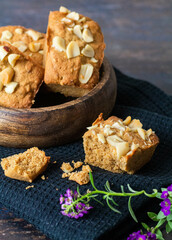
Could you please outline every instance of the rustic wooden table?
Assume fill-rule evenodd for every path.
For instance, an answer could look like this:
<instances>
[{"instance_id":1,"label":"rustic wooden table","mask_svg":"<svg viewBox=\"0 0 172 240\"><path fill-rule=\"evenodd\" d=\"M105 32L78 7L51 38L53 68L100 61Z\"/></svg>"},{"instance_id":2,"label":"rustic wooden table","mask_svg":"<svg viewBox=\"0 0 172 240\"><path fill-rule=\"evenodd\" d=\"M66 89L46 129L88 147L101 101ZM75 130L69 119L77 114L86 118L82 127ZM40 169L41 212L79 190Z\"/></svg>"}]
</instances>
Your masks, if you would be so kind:
<instances>
[{"instance_id":1,"label":"rustic wooden table","mask_svg":"<svg viewBox=\"0 0 172 240\"><path fill-rule=\"evenodd\" d=\"M92 18L98 22L102 28L107 46L105 53L113 65L125 73L133 77L146 80L154 84L169 94L172 94L172 1L164 0L146 0L142 1L134 0L93 0L81 1L77 0L73 1L67 0L60 1L54 0L0 0L0 25L21 25L34 28L45 33L47 24L48 14L50 10L57 10L61 4L69 8L84 14ZM48 239L31 225L22 219L15 218L15 216L2 206L0 206L0 240L27 240ZM171 239L167 235L165 239Z\"/></svg>"}]
</instances>

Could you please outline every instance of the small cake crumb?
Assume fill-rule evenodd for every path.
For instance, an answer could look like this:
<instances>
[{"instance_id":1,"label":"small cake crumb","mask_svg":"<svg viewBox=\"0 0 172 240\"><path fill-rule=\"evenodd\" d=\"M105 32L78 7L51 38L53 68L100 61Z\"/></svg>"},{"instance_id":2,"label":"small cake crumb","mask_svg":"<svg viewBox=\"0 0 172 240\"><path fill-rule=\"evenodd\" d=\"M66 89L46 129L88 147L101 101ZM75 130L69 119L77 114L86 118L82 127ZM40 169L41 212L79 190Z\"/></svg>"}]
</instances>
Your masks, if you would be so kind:
<instances>
[{"instance_id":1,"label":"small cake crumb","mask_svg":"<svg viewBox=\"0 0 172 240\"><path fill-rule=\"evenodd\" d=\"M63 178L69 177L69 173L63 173L62 175L62 179Z\"/></svg>"},{"instance_id":2,"label":"small cake crumb","mask_svg":"<svg viewBox=\"0 0 172 240\"><path fill-rule=\"evenodd\" d=\"M41 178L43 180L45 180L45 175L42 175Z\"/></svg>"},{"instance_id":3,"label":"small cake crumb","mask_svg":"<svg viewBox=\"0 0 172 240\"><path fill-rule=\"evenodd\" d=\"M56 164L57 162L58 161L54 161L53 164Z\"/></svg>"},{"instance_id":4,"label":"small cake crumb","mask_svg":"<svg viewBox=\"0 0 172 240\"><path fill-rule=\"evenodd\" d=\"M89 175L87 171L80 171L78 172L72 172L69 177L69 181L70 180L74 181L81 185L83 185L88 183L90 179L89 180Z\"/></svg>"},{"instance_id":5,"label":"small cake crumb","mask_svg":"<svg viewBox=\"0 0 172 240\"><path fill-rule=\"evenodd\" d=\"M29 185L31 186L28 186L24 189L28 190L26 189L34 188L34 185Z\"/></svg>"},{"instance_id":6,"label":"small cake crumb","mask_svg":"<svg viewBox=\"0 0 172 240\"><path fill-rule=\"evenodd\" d=\"M69 164L71 163L66 163L64 161L61 167L61 169L64 171L62 172L69 173L71 172L75 169Z\"/></svg>"},{"instance_id":7,"label":"small cake crumb","mask_svg":"<svg viewBox=\"0 0 172 240\"><path fill-rule=\"evenodd\" d=\"M72 161L73 165L74 165L74 169L81 167L83 164L83 162L79 161L76 162Z\"/></svg>"},{"instance_id":8,"label":"small cake crumb","mask_svg":"<svg viewBox=\"0 0 172 240\"><path fill-rule=\"evenodd\" d=\"M88 165L83 165L82 167L82 171L89 172L87 173L92 172L92 170L90 166Z\"/></svg>"}]
</instances>

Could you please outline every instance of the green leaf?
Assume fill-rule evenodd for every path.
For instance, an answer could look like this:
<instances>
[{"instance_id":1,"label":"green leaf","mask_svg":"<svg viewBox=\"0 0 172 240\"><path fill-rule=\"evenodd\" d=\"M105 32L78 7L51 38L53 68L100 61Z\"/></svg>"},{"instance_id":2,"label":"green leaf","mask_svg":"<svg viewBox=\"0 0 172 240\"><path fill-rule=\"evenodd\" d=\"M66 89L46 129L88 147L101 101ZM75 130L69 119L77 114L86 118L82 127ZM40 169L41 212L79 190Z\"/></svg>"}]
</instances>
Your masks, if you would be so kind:
<instances>
[{"instance_id":1,"label":"green leaf","mask_svg":"<svg viewBox=\"0 0 172 240\"><path fill-rule=\"evenodd\" d=\"M163 191L167 191L167 188L161 188L162 193Z\"/></svg>"},{"instance_id":2,"label":"green leaf","mask_svg":"<svg viewBox=\"0 0 172 240\"><path fill-rule=\"evenodd\" d=\"M139 222L138 221L131 206L131 198L132 198L130 195L128 202L128 208L131 215L135 222Z\"/></svg>"},{"instance_id":3,"label":"green leaf","mask_svg":"<svg viewBox=\"0 0 172 240\"><path fill-rule=\"evenodd\" d=\"M162 233L160 229L158 229L156 233L156 237L160 240L165 240L163 237Z\"/></svg>"},{"instance_id":4,"label":"green leaf","mask_svg":"<svg viewBox=\"0 0 172 240\"><path fill-rule=\"evenodd\" d=\"M109 197L109 200L112 201L113 204L117 206L120 206L114 201L113 197Z\"/></svg>"},{"instance_id":5,"label":"green leaf","mask_svg":"<svg viewBox=\"0 0 172 240\"><path fill-rule=\"evenodd\" d=\"M90 181L92 185L92 186L96 191L97 189L94 184L93 176L90 170L89 173Z\"/></svg>"},{"instance_id":6,"label":"green leaf","mask_svg":"<svg viewBox=\"0 0 172 240\"><path fill-rule=\"evenodd\" d=\"M167 216L167 221L168 221L172 220L172 214L171 214Z\"/></svg>"},{"instance_id":7,"label":"green leaf","mask_svg":"<svg viewBox=\"0 0 172 240\"><path fill-rule=\"evenodd\" d=\"M92 196L93 200L95 200L96 201L103 206L105 205L100 201L93 197Z\"/></svg>"},{"instance_id":8,"label":"green leaf","mask_svg":"<svg viewBox=\"0 0 172 240\"><path fill-rule=\"evenodd\" d=\"M156 226L155 225L155 229L157 229L162 225L163 225L166 220L167 219L160 219Z\"/></svg>"},{"instance_id":9,"label":"green leaf","mask_svg":"<svg viewBox=\"0 0 172 240\"><path fill-rule=\"evenodd\" d=\"M152 212L148 212L147 215L148 213L149 218L153 220L154 221L158 221L157 216L158 215Z\"/></svg>"},{"instance_id":10,"label":"green leaf","mask_svg":"<svg viewBox=\"0 0 172 240\"><path fill-rule=\"evenodd\" d=\"M150 228L149 227L147 224L142 222L142 224L141 222L142 226L147 230L145 231L149 231Z\"/></svg>"},{"instance_id":11,"label":"green leaf","mask_svg":"<svg viewBox=\"0 0 172 240\"><path fill-rule=\"evenodd\" d=\"M108 192L114 192L112 191L111 191L109 181L106 181L106 186L108 190Z\"/></svg>"},{"instance_id":12,"label":"green leaf","mask_svg":"<svg viewBox=\"0 0 172 240\"><path fill-rule=\"evenodd\" d=\"M134 193L138 191L133 190L128 183L127 186L129 190L129 191Z\"/></svg>"},{"instance_id":13,"label":"green leaf","mask_svg":"<svg viewBox=\"0 0 172 240\"><path fill-rule=\"evenodd\" d=\"M121 192L124 193L125 193L124 188L123 184L122 186L121 184Z\"/></svg>"},{"instance_id":14,"label":"green leaf","mask_svg":"<svg viewBox=\"0 0 172 240\"><path fill-rule=\"evenodd\" d=\"M112 206L111 205L109 202L109 200L110 199L106 198L107 205L108 205L110 209L117 213L121 214L121 212Z\"/></svg>"},{"instance_id":15,"label":"green leaf","mask_svg":"<svg viewBox=\"0 0 172 240\"><path fill-rule=\"evenodd\" d=\"M161 199L162 199L161 196L162 193L160 193L158 192L156 196L156 198Z\"/></svg>"},{"instance_id":16,"label":"green leaf","mask_svg":"<svg viewBox=\"0 0 172 240\"><path fill-rule=\"evenodd\" d=\"M172 231L171 226L170 228L169 223L167 223L166 226L166 232L169 233Z\"/></svg>"},{"instance_id":17,"label":"green leaf","mask_svg":"<svg viewBox=\"0 0 172 240\"><path fill-rule=\"evenodd\" d=\"M172 221L168 221L168 223L171 229L172 229Z\"/></svg>"},{"instance_id":18,"label":"green leaf","mask_svg":"<svg viewBox=\"0 0 172 240\"><path fill-rule=\"evenodd\" d=\"M79 188L79 185L77 185L77 192L79 196L81 196Z\"/></svg>"},{"instance_id":19,"label":"green leaf","mask_svg":"<svg viewBox=\"0 0 172 240\"><path fill-rule=\"evenodd\" d=\"M162 211L160 211L157 216L157 219L161 219L166 218L166 217Z\"/></svg>"}]
</instances>

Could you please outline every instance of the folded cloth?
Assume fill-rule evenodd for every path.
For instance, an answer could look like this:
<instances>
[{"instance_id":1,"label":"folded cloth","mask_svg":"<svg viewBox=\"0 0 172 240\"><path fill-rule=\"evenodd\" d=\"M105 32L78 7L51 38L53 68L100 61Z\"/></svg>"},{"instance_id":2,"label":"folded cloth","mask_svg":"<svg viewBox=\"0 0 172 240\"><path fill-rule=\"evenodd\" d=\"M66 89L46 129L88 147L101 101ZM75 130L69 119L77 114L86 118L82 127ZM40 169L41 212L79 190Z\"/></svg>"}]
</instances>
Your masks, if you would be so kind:
<instances>
[{"instance_id":1,"label":"folded cloth","mask_svg":"<svg viewBox=\"0 0 172 240\"><path fill-rule=\"evenodd\" d=\"M65 193L68 187L74 191L78 185L74 182L61 178L61 173L60 167L63 161L68 162L81 160L84 160L84 152L82 144L82 140L74 143L62 146L45 149L46 154L51 156L51 163L45 173L46 180L43 181L40 176L33 184L35 188L25 189L29 184L5 177L0 167L0 202L17 216L26 220L47 235L50 239L61 240L71 240L76 239L80 240L105 239L121 239L120 234L126 230L128 232L129 223L134 223L128 212L127 201L126 197L115 198L119 205L118 209L123 213L121 214L115 213L108 208L106 204L102 207L98 202L91 202L94 207L87 216L77 220L63 216L60 212L59 195ZM116 191L120 191L120 185L124 185L125 189L128 182L133 189L140 190L144 189L148 192L152 192L154 188L159 189L172 183L172 130L172 98L164 93L156 87L145 81L134 79L123 74L115 69L117 77L118 88L117 101L111 114L123 118L130 115L134 118L139 118L143 124L144 128L146 129L151 127L157 134L160 138L160 142L151 161L144 167L134 175L122 174L114 174L98 168L93 168L93 175L97 189L103 189L106 179L112 184L112 189ZM0 147L0 154L1 158L17 153L25 151L24 149L17 149ZM137 211L145 204L149 201L147 197L139 196L132 203L133 209ZM87 189L92 189L90 184L80 188L81 193L85 193ZM130 219L129 220L126 227L126 219ZM52 163L57 160L56 164Z\"/></svg>"}]
</instances>

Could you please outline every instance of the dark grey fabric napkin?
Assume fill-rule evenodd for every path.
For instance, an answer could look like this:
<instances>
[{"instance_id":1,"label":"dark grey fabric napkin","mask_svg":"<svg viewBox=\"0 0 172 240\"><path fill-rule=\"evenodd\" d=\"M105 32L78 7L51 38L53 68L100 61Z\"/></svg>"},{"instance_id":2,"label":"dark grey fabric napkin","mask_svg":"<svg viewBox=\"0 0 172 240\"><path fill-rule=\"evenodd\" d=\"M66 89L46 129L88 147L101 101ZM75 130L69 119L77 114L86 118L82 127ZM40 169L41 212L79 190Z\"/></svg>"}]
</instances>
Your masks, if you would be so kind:
<instances>
[{"instance_id":1,"label":"dark grey fabric napkin","mask_svg":"<svg viewBox=\"0 0 172 240\"><path fill-rule=\"evenodd\" d=\"M61 171L59 167L63 161L84 160L84 153L82 144L82 140L71 144L45 149L46 154L51 156L51 162L57 161L57 164L51 163L44 175L49 178L44 181L39 177L34 183L35 187L27 190L25 188L29 183L18 181L5 177L0 167L0 202L17 216L22 218L35 225L35 227L45 233L49 238L57 240L71 240L75 239L79 240L108 239L123 239L119 237L125 230L128 231L129 222L133 222L128 212L127 205L127 199L123 198L118 198L119 209L123 214L117 214L111 211L106 205L103 207L96 202L92 202L94 209L86 216L78 220L70 219L60 214L59 195L65 193L67 188L76 189L77 184L66 179L61 179ZM172 98L164 93L159 89L145 81L137 80L126 76L115 69L117 77L118 87L117 101L111 114L123 118L130 115L134 118L139 118L143 124L145 129L152 128L156 132L160 139L160 143L151 161L144 167L134 175L120 174L114 174L97 168L93 168L93 174L97 188L103 189L106 179L112 184L112 189L116 190L120 190L120 185L126 186L128 182L134 189L140 190L144 189L149 193L154 188L160 189L160 187L165 186L172 183ZM17 149L0 147L0 154L1 158L24 151L24 149ZM148 202L147 197L136 197L132 204L134 209L138 211L142 206ZM92 190L90 185L80 187L81 192L83 193L88 189ZM126 220L129 221L126 225Z\"/></svg>"}]
</instances>

